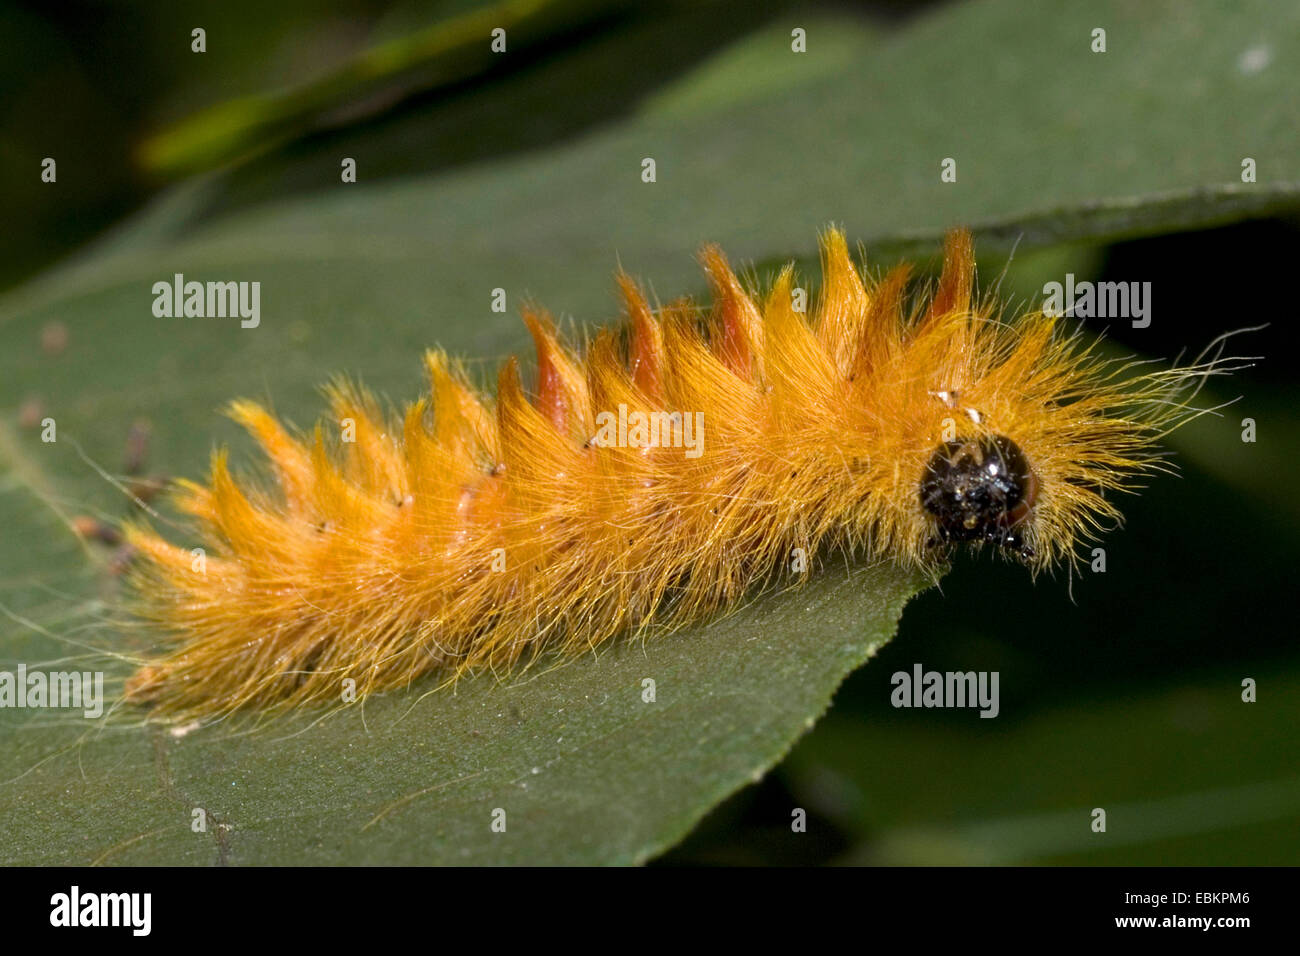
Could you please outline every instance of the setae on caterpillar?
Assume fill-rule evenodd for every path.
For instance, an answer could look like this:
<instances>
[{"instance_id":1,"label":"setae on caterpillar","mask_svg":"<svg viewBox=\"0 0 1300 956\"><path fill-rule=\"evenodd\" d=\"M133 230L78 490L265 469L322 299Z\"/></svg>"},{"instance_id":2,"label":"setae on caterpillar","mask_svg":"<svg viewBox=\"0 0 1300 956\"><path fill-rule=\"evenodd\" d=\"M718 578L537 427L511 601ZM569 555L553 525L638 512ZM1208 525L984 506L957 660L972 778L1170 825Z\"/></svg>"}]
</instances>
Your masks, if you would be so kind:
<instances>
[{"instance_id":1,"label":"setae on caterpillar","mask_svg":"<svg viewBox=\"0 0 1300 956\"><path fill-rule=\"evenodd\" d=\"M537 354L536 386L529 397L514 358L501 368L495 401L475 393L462 369L438 351L425 354L432 390L390 423L366 391L342 383L327 389L333 416L353 434L294 437L262 406L239 400L228 412L254 436L270 462L275 487L254 487L233 477L223 450L214 454L209 485L181 482L176 501L200 526L209 556L203 563L142 525L126 531L141 560L132 572L136 611L168 634L169 647L128 681L126 696L171 719L217 716L240 710L336 700L347 677L359 695L401 687L429 672L501 671L545 649L577 655L620 634L682 624L719 610L783 573L793 553L838 548L861 560L888 560L936 574L955 545L992 545L1037 572L1076 558L1080 545L1121 517L1106 495L1163 466L1156 441L1198 411L1188 403L1208 375L1228 370L1223 359L1152 371L1100 356L1061 320L1034 311L1006 321L993 301L973 302L974 258L969 232L950 232L938 286L910 300L908 266L864 282L839 231L831 229L822 240L823 287L812 319L795 310L793 266L785 267L761 302L743 288L718 247L700 254L716 302L706 321L686 299L654 312L632 278L617 276L629 319L623 332L599 331L581 355L564 346L545 312L525 310Z\"/></svg>"}]
</instances>

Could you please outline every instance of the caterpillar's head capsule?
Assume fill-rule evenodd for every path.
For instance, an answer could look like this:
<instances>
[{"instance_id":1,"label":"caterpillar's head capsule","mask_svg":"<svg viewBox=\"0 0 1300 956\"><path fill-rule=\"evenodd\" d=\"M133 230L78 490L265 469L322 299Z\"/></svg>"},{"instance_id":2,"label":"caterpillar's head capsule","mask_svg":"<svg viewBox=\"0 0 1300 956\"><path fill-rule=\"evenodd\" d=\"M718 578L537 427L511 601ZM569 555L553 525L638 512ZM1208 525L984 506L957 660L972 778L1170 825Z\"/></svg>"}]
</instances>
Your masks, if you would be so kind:
<instances>
[{"instance_id":1,"label":"caterpillar's head capsule","mask_svg":"<svg viewBox=\"0 0 1300 956\"><path fill-rule=\"evenodd\" d=\"M1023 557L1033 557L1033 551L1025 542L1023 528L1031 513L1037 491L1037 480L1020 448L1003 435L947 441L938 448L928 464L920 485L921 506L936 519L940 541L987 541L1018 552Z\"/></svg>"}]
</instances>

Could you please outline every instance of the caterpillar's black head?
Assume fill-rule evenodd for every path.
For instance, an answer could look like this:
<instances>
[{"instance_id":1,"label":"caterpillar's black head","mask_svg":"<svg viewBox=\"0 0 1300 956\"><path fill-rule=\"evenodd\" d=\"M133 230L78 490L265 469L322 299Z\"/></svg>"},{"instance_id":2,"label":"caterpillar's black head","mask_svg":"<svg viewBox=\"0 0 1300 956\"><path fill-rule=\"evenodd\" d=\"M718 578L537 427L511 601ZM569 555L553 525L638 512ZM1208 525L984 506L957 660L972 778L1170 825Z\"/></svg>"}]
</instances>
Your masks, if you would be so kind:
<instances>
[{"instance_id":1,"label":"caterpillar's black head","mask_svg":"<svg viewBox=\"0 0 1300 956\"><path fill-rule=\"evenodd\" d=\"M1015 443L1002 435L948 441L938 448L927 466L920 485L921 505L935 518L940 540L945 542L986 541L1016 551L1023 557L1033 557L1033 551L1024 541L1023 527L1030 514L1037 493L1037 481L1023 453Z\"/></svg>"}]
</instances>

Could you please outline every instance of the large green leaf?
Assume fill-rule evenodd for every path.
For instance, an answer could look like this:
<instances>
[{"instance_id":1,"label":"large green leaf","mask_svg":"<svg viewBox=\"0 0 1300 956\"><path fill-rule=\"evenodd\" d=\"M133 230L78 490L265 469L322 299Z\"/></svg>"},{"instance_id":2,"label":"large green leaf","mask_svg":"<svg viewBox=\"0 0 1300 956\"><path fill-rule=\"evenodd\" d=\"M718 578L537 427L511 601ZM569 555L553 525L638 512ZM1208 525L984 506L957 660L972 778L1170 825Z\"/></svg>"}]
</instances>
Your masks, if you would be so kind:
<instances>
[{"instance_id":1,"label":"large green leaf","mask_svg":"<svg viewBox=\"0 0 1300 956\"><path fill-rule=\"evenodd\" d=\"M491 289L505 288L514 306L528 294L588 322L612 313L609 273L617 259L665 296L700 287L689 253L701 239L722 240L735 257L767 263L788 255L811 257L815 232L831 219L894 253L956 222L986 223L1008 241L1021 232L1039 244L1185 228L1295 207L1297 129L1283 119L1300 47L1300 11L1224 4L1103 4L1060 11L998 1L945 9L891 34L824 19L775 23L650 101L636 115L568 142L486 163L419 172L431 116L418 110L379 131L365 130L179 186L88 255L21 288L1 303L0 546L0 650L7 666L139 645L112 617L112 586L65 524L74 511L121 514L122 498L87 462L116 469L128 424L142 416L153 422L155 467L197 475L213 441L239 440L211 411L237 393L264 396L301 424L316 414L315 384L343 369L398 397L416 392L419 349L435 343L492 365L524 339L514 319L490 312ZM735 616L641 647L627 646L504 686L464 683L456 696L394 695L287 737L291 724L237 736L218 726L178 738L136 729L83 730L47 715L5 711L0 817L5 859L17 861L637 861L671 844L713 803L774 763L823 708L840 680L888 637L917 580L878 568L853 577L833 570L793 595L770 595ZM242 331L236 321L154 319L150 286L178 271L195 280L260 280L263 325ZM50 445L14 425L16 405L30 395L58 420L59 442ZM368 184L366 171L394 153L408 158L407 176ZM61 355L40 351L40 329L55 319L71 331ZM301 191L278 202L250 200L268 180ZM361 183L338 183L339 157L357 156ZM1089 32L1107 25L1111 52L1090 53ZM790 53L789 29L807 26L809 53ZM208 835L198 839L188 828L195 807L208 811ZM1258 162L1259 183L1238 182L1244 156ZM940 183L939 162L958 159L958 183ZM493 808L507 810L507 834L488 829ZM642 678L657 680L657 703L641 703ZM656 158L658 182L641 182L642 158ZM763 82L769 57L782 82Z\"/></svg>"},{"instance_id":2,"label":"large green leaf","mask_svg":"<svg viewBox=\"0 0 1300 956\"><path fill-rule=\"evenodd\" d=\"M921 583L910 575L881 568L850 572L840 564L794 592L769 596L716 623L642 645L627 642L594 658L517 677L500 686L487 679L464 681L453 693L388 695L320 721L288 720L243 736L216 725L177 738L167 732L111 729L86 734L77 726L12 728L0 761L9 797L0 803L0 859L9 863L484 863L627 863L643 861L679 840L705 811L745 782L760 778L825 710L842 676L865 661L892 633L904 601ZM505 810L505 833L491 829L496 809ZM203 810L207 831L193 832L194 810Z\"/></svg>"}]
</instances>

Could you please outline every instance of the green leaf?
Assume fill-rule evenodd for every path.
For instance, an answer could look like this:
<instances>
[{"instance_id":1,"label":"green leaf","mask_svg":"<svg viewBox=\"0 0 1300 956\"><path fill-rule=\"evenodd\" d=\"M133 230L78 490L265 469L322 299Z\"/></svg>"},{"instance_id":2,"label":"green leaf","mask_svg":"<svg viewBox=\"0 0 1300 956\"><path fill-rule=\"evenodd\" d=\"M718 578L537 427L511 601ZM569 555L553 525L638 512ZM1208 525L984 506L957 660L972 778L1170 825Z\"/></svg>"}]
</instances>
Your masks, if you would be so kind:
<instances>
[{"instance_id":1,"label":"green leaf","mask_svg":"<svg viewBox=\"0 0 1300 956\"><path fill-rule=\"evenodd\" d=\"M75 512L122 515L123 498L89 463L116 472L131 421L152 421L154 468L195 477L215 440L248 447L213 411L233 396L252 393L303 425L319 412L315 384L342 370L402 399L419 390L418 351L434 343L481 362L483 377L526 339L515 318L490 312L491 289L506 288L513 309L527 295L591 323L614 312L610 272L617 261L667 297L702 286L689 254L704 239L720 240L737 261L813 257L815 231L835 219L876 256L918 247L955 222L986 224L989 238L1045 244L1194 227L1296 207L1299 192L1291 172L1300 134L1271 104L1288 101L1300 52L1300 9L1202 2L1185 18L1117 1L1068 11L997 1L942 9L891 34L835 19L809 19L809 53L791 54L788 22L774 23L616 123L533 151L457 168L438 110L417 111L178 186L92 251L0 301L0 606L0 652L7 667L64 658L83 666L100 646L138 655L141 637L117 622L111 581L67 526ZM771 765L825 706L838 681L885 640L918 580L876 568L852 577L833 570L793 595L770 595L734 616L641 647L624 647L501 687L475 680L453 695L393 695L286 737L287 727L236 737L218 726L180 738L114 727L84 734L64 713L1 712L0 841L6 861L209 862L442 861L635 862L668 846L716 801ZM236 320L154 319L151 286L179 271L189 279L261 281L262 326L243 331ZM11 424L28 397L59 422L57 444ZM545 63L522 76L543 108L559 75ZM62 355L41 352L41 328L57 319L71 332ZM1092 55L1087 40L1096 23L1109 24L1111 52ZM360 184L338 182L339 156L357 155ZM1259 183L1238 182L1242 157L1258 161ZM958 183L940 183L939 161L958 158ZM495 127L472 128L463 116L450 128L491 141ZM489 812L506 808L509 835L491 834ZM208 810L207 836L189 831L192 809ZM765 55L781 67L781 83L761 83ZM658 681L656 704L641 703L641 678ZM657 183L640 181L642 158L657 159ZM370 182L367 169L381 165L402 177Z\"/></svg>"},{"instance_id":2,"label":"green leaf","mask_svg":"<svg viewBox=\"0 0 1300 956\"><path fill-rule=\"evenodd\" d=\"M170 175L206 170L244 155L264 151L343 114L355 122L414 92L451 85L487 71L501 55L491 49L492 30L506 30L509 51L517 53L627 4L625 0L502 0L479 6L411 34L373 46L318 78L293 87L222 102L147 138L139 148L139 161L146 171Z\"/></svg>"},{"instance_id":3,"label":"green leaf","mask_svg":"<svg viewBox=\"0 0 1300 956\"><path fill-rule=\"evenodd\" d=\"M639 645L628 641L595 657L518 676L501 686L482 678L433 695L389 695L319 721L287 720L242 736L215 725L178 738L160 730L107 729L84 735L76 726L11 728L1 760L8 791L0 809L0 859L7 863L444 863L596 864L641 862L678 841L713 804L768 770L827 707L842 676L865 661L891 636L904 602L923 583L910 573L881 568L851 571L837 564L794 592L769 595L723 620ZM191 832L194 810L203 810L206 834ZM492 830L493 810L505 810L506 832Z\"/></svg>"},{"instance_id":4,"label":"green leaf","mask_svg":"<svg viewBox=\"0 0 1300 956\"><path fill-rule=\"evenodd\" d=\"M1267 716L1241 701L1239 680L1185 678L1170 688L1150 680L1131 690L1015 714L995 733L974 722L885 721L885 725L830 717L790 755L782 771L810 797L809 811L829 815L849 831L871 836L871 855L842 861L883 864L1037 864L1174 865L1289 864L1300 845L1300 777L1295 774L1300 748L1293 734L1272 729L1292 726L1300 715L1300 674L1294 667L1250 672L1272 694ZM950 793L935 791L933 780L952 779L964 798L954 814ZM1109 827L1104 840L1090 828L1092 808L1105 806ZM885 779L861 758L864 752L895 771ZM1007 800L1008 780L1016 780L1016 799Z\"/></svg>"}]
</instances>

